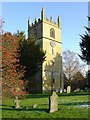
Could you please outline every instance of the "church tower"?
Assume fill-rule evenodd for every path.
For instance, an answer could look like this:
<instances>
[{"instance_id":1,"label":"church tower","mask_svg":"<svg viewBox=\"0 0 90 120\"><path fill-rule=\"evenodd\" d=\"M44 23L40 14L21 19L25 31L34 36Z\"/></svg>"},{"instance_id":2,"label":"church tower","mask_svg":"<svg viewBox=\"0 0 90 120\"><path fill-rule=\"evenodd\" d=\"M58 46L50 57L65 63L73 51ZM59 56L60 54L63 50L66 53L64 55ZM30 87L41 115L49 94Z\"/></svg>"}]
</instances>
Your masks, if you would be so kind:
<instances>
[{"instance_id":1,"label":"church tower","mask_svg":"<svg viewBox=\"0 0 90 120\"><path fill-rule=\"evenodd\" d=\"M34 23L31 24L30 21L30 17L28 20L28 35L31 35L29 34L36 36L37 40L37 44L39 44L42 50L46 51L46 59L42 65L42 69L37 73L36 77L35 81L36 79L36 85L35 89L33 89L34 92L37 91L37 93L40 93L54 90L58 92L61 90L63 90L63 81L62 77L63 79L62 70L62 49L61 32L61 25L60 18L58 15L57 22L56 24L55 20L54 22L51 16L50 19L45 18L44 8L42 8L41 15L41 20L40 17L37 21L36 17Z\"/></svg>"}]
</instances>

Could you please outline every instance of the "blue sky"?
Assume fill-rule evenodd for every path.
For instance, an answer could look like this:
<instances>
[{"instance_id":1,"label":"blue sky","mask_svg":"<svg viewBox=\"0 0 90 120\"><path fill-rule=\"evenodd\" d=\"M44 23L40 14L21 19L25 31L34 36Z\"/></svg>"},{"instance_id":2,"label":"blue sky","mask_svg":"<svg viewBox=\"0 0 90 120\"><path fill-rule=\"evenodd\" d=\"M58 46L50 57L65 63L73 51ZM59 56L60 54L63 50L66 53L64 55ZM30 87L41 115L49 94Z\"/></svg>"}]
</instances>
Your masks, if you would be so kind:
<instances>
[{"instance_id":1,"label":"blue sky","mask_svg":"<svg viewBox=\"0 0 90 120\"><path fill-rule=\"evenodd\" d=\"M4 29L6 31L13 32L11 33L17 32L17 30L25 31L26 35L27 33L27 21L29 16L31 20L31 22L34 22L35 17L38 18L42 17L41 16L41 10L43 6L45 10L45 17L50 18L52 16L54 21L58 22L57 21L58 14L60 16L62 29L62 37L63 51L67 50L68 49L76 53L80 53L80 48L79 46L80 38L79 34L81 34L81 35L85 33L85 28L83 27L88 25L87 15L88 17L88 3L86 2L52 2L48 3L44 2L33 2L35 3L29 2L12 2L14 3L9 2L6 2L2 3L2 16L4 19L5 20Z\"/></svg>"}]
</instances>

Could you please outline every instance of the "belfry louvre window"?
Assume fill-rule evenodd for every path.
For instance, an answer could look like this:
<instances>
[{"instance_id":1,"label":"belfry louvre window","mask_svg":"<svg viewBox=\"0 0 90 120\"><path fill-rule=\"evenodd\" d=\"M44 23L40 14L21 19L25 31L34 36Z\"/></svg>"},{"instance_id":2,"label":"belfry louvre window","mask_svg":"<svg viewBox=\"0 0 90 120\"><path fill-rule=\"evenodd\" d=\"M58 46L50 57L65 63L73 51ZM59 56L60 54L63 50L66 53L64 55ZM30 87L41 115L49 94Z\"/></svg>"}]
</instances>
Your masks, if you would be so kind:
<instances>
[{"instance_id":1,"label":"belfry louvre window","mask_svg":"<svg viewBox=\"0 0 90 120\"><path fill-rule=\"evenodd\" d=\"M50 37L56 38L55 37L55 31L52 27L50 30Z\"/></svg>"}]
</instances>

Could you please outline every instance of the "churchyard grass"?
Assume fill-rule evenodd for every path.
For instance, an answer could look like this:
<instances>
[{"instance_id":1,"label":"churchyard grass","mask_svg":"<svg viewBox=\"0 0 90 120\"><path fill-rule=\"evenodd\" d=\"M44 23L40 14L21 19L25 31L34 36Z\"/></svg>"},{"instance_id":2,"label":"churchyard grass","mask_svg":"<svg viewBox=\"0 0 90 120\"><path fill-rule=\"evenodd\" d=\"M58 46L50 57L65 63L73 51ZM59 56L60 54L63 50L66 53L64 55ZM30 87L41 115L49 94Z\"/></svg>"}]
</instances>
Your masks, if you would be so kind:
<instances>
[{"instance_id":1,"label":"churchyard grass","mask_svg":"<svg viewBox=\"0 0 90 120\"><path fill-rule=\"evenodd\" d=\"M64 93L58 93L59 98L58 101L58 108L59 108L58 112L50 113L49 113L48 109L49 111L49 101L48 99L50 95L49 93L40 94L28 95L27 98L24 99L20 101L20 104L21 108L17 109L14 108L14 104L12 99L7 99L6 105L4 106L2 106L2 118L23 118L21 119L28 118L89 118L89 113L87 105L90 105L89 96L90 98L90 93L86 92L79 92L77 93L68 93L70 94ZM36 104L37 105L36 108L32 108L33 104ZM85 105L87 106L82 106Z\"/></svg>"}]
</instances>

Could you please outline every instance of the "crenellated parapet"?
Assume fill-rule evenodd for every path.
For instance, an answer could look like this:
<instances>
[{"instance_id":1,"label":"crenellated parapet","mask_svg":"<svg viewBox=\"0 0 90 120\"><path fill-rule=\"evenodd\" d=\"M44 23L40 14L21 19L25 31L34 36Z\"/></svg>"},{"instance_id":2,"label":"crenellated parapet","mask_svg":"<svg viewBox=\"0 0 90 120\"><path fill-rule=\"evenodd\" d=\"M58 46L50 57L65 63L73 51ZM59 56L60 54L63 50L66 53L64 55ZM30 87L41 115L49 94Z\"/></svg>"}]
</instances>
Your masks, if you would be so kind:
<instances>
[{"instance_id":1,"label":"crenellated parapet","mask_svg":"<svg viewBox=\"0 0 90 120\"><path fill-rule=\"evenodd\" d=\"M42 8L41 15L41 20L40 18L38 19L35 18L35 20L32 24L30 21L30 17L28 20L28 31L30 28L31 30L33 26L34 27L41 23L42 22L46 22L46 23L56 27L61 28L60 23L60 17L58 16L57 22L53 21L52 17L49 18L51 19L45 18L44 12L44 8Z\"/></svg>"},{"instance_id":2,"label":"crenellated parapet","mask_svg":"<svg viewBox=\"0 0 90 120\"><path fill-rule=\"evenodd\" d=\"M56 27L59 27L58 23L57 23L51 19L53 18L51 16L50 19L46 18L45 17L44 22L46 22L46 23Z\"/></svg>"},{"instance_id":3,"label":"crenellated parapet","mask_svg":"<svg viewBox=\"0 0 90 120\"><path fill-rule=\"evenodd\" d=\"M36 26L42 22L42 20L40 18L38 19L35 18L35 20L32 24L30 21L30 17L28 20L28 30L31 29L31 28Z\"/></svg>"}]
</instances>

